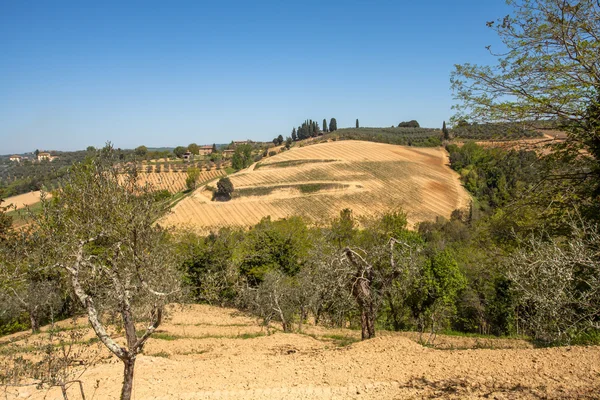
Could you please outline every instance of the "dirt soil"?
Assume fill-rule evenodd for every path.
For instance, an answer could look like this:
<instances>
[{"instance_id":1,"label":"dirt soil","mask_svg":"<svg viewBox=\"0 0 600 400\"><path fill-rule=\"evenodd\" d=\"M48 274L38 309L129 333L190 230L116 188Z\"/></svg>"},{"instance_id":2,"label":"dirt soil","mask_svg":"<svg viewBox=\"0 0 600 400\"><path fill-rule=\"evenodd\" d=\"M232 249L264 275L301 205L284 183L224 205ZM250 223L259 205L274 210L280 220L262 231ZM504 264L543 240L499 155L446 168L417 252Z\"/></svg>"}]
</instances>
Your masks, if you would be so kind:
<instances>
[{"instance_id":1,"label":"dirt soil","mask_svg":"<svg viewBox=\"0 0 600 400\"><path fill-rule=\"evenodd\" d=\"M600 399L600 347L579 347L533 348L527 341L503 339L478 341L472 338L440 336L440 348L423 347L416 342L416 334L381 332L376 339L358 342L359 331L306 326L303 333L286 334L278 331L267 335L254 318L247 317L236 310L195 305L172 309L169 320L148 343L136 362L134 399L410 399L433 398L460 399L565 399ZM88 399L118 399L121 382L122 363L106 354L102 361L86 370L82 378ZM30 387L11 388L6 393L7 399L60 399L59 389L41 390ZM1 339L0 351L8 339L21 342L31 335L21 333ZM71 399L81 399L71 387Z\"/></svg>"},{"instance_id":2,"label":"dirt soil","mask_svg":"<svg viewBox=\"0 0 600 400\"><path fill-rule=\"evenodd\" d=\"M469 205L471 198L461 184L458 174L449 168L448 154L443 148L419 148L369 142L347 140L294 148L263 160L259 164L230 175L235 190L273 188L268 194L255 193L251 196L242 196L226 202L211 201L211 194L203 193L201 188L177 204L160 222L166 226L187 227L204 233L223 227L247 227L255 224L268 215L274 220L294 216L303 216L307 221L320 224L338 216L342 209L351 208L355 217L369 217L400 208L407 212L410 227L421 221L434 220L438 215L448 218L455 209L464 208ZM340 189L325 189L307 193L288 188L301 185L330 185L340 183Z\"/></svg>"}]
</instances>

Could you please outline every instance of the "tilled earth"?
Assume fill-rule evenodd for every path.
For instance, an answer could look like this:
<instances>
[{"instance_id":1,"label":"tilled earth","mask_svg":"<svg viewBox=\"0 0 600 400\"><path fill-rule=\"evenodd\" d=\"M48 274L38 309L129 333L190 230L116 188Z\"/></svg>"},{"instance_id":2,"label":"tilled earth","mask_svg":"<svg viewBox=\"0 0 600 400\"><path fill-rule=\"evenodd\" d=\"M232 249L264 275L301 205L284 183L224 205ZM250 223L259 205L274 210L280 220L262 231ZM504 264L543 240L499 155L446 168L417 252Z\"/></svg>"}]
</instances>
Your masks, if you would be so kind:
<instances>
[{"instance_id":1,"label":"tilled earth","mask_svg":"<svg viewBox=\"0 0 600 400\"><path fill-rule=\"evenodd\" d=\"M533 348L528 342L519 340L460 338L442 336L436 339L437 347L424 347L416 342L417 335L381 332L379 338L357 343L359 331L305 326L303 334L267 333L254 320L234 310L200 305L172 309L170 319L148 343L136 363L134 399L410 399L433 398L463 399L469 398L510 399L595 399L600 398L600 347L579 347ZM122 363L106 352L96 364L86 369L82 377L88 399L118 399L121 383ZM40 390L30 386L6 388L6 398L58 399L63 397L57 388ZM18 334L2 339L0 350L10 338L17 344L31 339L29 335ZM69 389L70 399L82 398L73 387Z\"/></svg>"}]
</instances>

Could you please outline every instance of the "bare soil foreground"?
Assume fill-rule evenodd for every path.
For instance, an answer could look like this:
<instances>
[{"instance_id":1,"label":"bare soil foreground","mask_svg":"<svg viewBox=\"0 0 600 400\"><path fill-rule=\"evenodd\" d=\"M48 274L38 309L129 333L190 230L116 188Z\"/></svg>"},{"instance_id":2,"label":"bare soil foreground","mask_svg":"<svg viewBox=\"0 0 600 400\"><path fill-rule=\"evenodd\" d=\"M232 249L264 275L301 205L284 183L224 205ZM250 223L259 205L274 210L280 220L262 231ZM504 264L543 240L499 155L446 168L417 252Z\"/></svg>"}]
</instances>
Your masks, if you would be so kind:
<instances>
[{"instance_id":1,"label":"bare soil foreground","mask_svg":"<svg viewBox=\"0 0 600 400\"><path fill-rule=\"evenodd\" d=\"M441 348L423 347L414 340L416 335L381 332L379 337L363 342L352 342L360 336L358 331L307 326L302 334L273 333L267 337L255 319L240 314L237 310L196 305L172 310L170 319L149 342L136 364L134 399L416 399L427 398L472 399L482 398L497 399L600 399L600 347L577 347L533 348L527 341L502 339L482 339L441 337ZM122 363L107 354L100 363L88 369L82 377L88 399L117 399L120 391ZM59 389L39 390L32 387L8 388L7 399L62 399ZM27 334L16 334L9 338L24 344ZM74 388L70 388L71 399L79 399ZM8 338L1 338L0 351Z\"/></svg>"},{"instance_id":2,"label":"bare soil foreground","mask_svg":"<svg viewBox=\"0 0 600 400\"><path fill-rule=\"evenodd\" d=\"M309 221L322 222L339 215L340 209L351 208L356 216L368 216L402 207L408 214L409 223L432 220L437 216L449 217L453 210L468 206L470 199L468 194L461 185L457 174L449 168L447 152L441 148L419 148L369 142L348 140L298 147L266 159L247 169L230 176L235 189L233 200L226 202L211 201L212 193L201 188L175 206L170 214L163 219L164 225L177 226L189 226L201 231L227 226L241 227L254 225L267 216L277 219L297 215L306 217Z\"/></svg>"}]
</instances>

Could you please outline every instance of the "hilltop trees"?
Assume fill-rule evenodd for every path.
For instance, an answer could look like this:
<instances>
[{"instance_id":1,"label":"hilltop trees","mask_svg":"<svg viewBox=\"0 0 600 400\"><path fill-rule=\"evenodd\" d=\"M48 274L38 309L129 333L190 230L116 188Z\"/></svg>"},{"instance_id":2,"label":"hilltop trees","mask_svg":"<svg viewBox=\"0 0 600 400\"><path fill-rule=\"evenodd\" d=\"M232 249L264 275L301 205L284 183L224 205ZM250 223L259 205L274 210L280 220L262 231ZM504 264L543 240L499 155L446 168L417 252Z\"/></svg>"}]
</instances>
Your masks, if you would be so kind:
<instances>
[{"instance_id":1,"label":"hilltop trees","mask_svg":"<svg viewBox=\"0 0 600 400\"><path fill-rule=\"evenodd\" d=\"M244 144L236 146L232 160L232 167L237 170L245 168L251 165L253 161L252 156L252 146L249 144Z\"/></svg>"},{"instance_id":2,"label":"hilltop trees","mask_svg":"<svg viewBox=\"0 0 600 400\"><path fill-rule=\"evenodd\" d=\"M415 120L410 120L412 121L405 121L398 124L398 127L401 128L418 128L420 127L419 123Z\"/></svg>"},{"instance_id":3,"label":"hilltop trees","mask_svg":"<svg viewBox=\"0 0 600 400\"><path fill-rule=\"evenodd\" d=\"M51 200L42 199L42 211L36 222L37 232L43 240L46 259L42 265L51 266L63 272L75 298L86 312L88 319L100 342L124 363L124 378L120 399L129 400L131 396L136 358L147 340L161 323L164 307L179 291L182 280L177 268L179 262L172 251L167 233L154 222L166 211L163 205L155 201L154 194L148 186L141 186L134 174L121 180L118 169L114 167L115 153L108 145L98 157L72 167L63 184L62 191ZM120 316L114 321L125 334L125 344L116 343L114 336L106 330L109 316ZM145 329L138 333L139 324L148 321Z\"/></svg>"},{"instance_id":4,"label":"hilltop trees","mask_svg":"<svg viewBox=\"0 0 600 400\"><path fill-rule=\"evenodd\" d=\"M195 143L191 143L187 148L189 152L190 152L195 155L198 155L199 153L199 146Z\"/></svg>"},{"instance_id":5,"label":"hilltop trees","mask_svg":"<svg viewBox=\"0 0 600 400\"><path fill-rule=\"evenodd\" d=\"M331 118L329 125L329 131L332 132L336 131L337 129L337 122L335 118Z\"/></svg>"},{"instance_id":6,"label":"hilltop trees","mask_svg":"<svg viewBox=\"0 0 600 400\"><path fill-rule=\"evenodd\" d=\"M328 132L328 128L326 119L324 117L322 124L322 131L326 133Z\"/></svg>"},{"instance_id":7,"label":"hilltop trees","mask_svg":"<svg viewBox=\"0 0 600 400\"><path fill-rule=\"evenodd\" d=\"M318 122L310 120L306 120L302 125L297 128L297 140L303 140L312 137L317 137L319 130Z\"/></svg>"},{"instance_id":8,"label":"hilltop trees","mask_svg":"<svg viewBox=\"0 0 600 400\"><path fill-rule=\"evenodd\" d=\"M173 152L177 158L182 158L184 154L187 150L188 149L182 146L178 146L174 148Z\"/></svg>"},{"instance_id":9,"label":"hilltop trees","mask_svg":"<svg viewBox=\"0 0 600 400\"><path fill-rule=\"evenodd\" d=\"M296 128L293 128L291 135L291 139L294 141L298 140L297 139Z\"/></svg>"},{"instance_id":10,"label":"hilltop trees","mask_svg":"<svg viewBox=\"0 0 600 400\"><path fill-rule=\"evenodd\" d=\"M196 189L199 177L200 177L200 169L196 167L191 167L187 169L186 185L189 190L193 190Z\"/></svg>"},{"instance_id":11,"label":"hilltop trees","mask_svg":"<svg viewBox=\"0 0 600 400\"><path fill-rule=\"evenodd\" d=\"M449 131L446 126L446 122L444 120L443 123L442 129L443 135L445 140L449 140Z\"/></svg>"},{"instance_id":12,"label":"hilltop trees","mask_svg":"<svg viewBox=\"0 0 600 400\"><path fill-rule=\"evenodd\" d=\"M135 155L139 157L144 157L147 155L148 151L147 147L142 145L143 146L138 146L134 151Z\"/></svg>"},{"instance_id":13,"label":"hilltop trees","mask_svg":"<svg viewBox=\"0 0 600 400\"><path fill-rule=\"evenodd\" d=\"M282 135L278 135L278 137L274 138L272 141L275 146L282 145L282 144L284 141L284 139Z\"/></svg>"}]
</instances>

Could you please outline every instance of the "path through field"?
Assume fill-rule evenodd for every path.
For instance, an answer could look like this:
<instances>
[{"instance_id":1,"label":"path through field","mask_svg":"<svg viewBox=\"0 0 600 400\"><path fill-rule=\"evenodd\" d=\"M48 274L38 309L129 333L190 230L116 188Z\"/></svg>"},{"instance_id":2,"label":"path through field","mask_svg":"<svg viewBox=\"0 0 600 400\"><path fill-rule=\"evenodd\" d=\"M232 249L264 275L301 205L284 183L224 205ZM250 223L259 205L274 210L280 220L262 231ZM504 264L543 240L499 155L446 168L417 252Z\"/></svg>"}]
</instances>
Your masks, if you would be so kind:
<instances>
[{"instance_id":1,"label":"path through field","mask_svg":"<svg viewBox=\"0 0 600 400\"><path fill-rule=\"evenodd\" d=\"M193 305L171 311L172 317L146 345L144 353L137 359L134 399L412 399L431 398L466 399L480 398L499 399L594 399L600 392L600 347L566 347L535 349L526 341L503 339L482 339L443 337L444 347L490 347L485 349L443 350L421 346L404 334L383 331L378 338L339 347L344 338L357 339L360 333L356 331L308 326L304 334L285 334L279 332L266 336L255 320L233 310L200 305ZM101 399L118 399L123 364L113 357L107 357L99 364L87 370L83 376L88 398ZM9 389L7 399L59 399L58 389L40 391L30 387ZM16 334L13 339L28 336ZM73 390L72 400L78 398Z\"/></svg>"},{"instance_id":2,"label":"path through field","mask_svg":"<svg viewBox=\"0 0 600 400\"><path fill-rule=\"evenodd\" d=\"M437 216L449 217L453 210L468 206L469 196L461 185L457 174L448 167L447 153L441 148L420 148L359 141L338 141L296 148L266 159L254 168L238 172L230 177L236 191L255 192L227 202L212 202L210 194L199 190L175 206L171 213L162 220L164 224L174 226L189 226L204 231L223 226L251 226L267 215L275 219L296 215L305 216L308 220L322 222L339 215L340 209L351 208L356 216L366 216L402 207L408 214L410 223L433 219Z\"/></svg>"}]
</instances>

